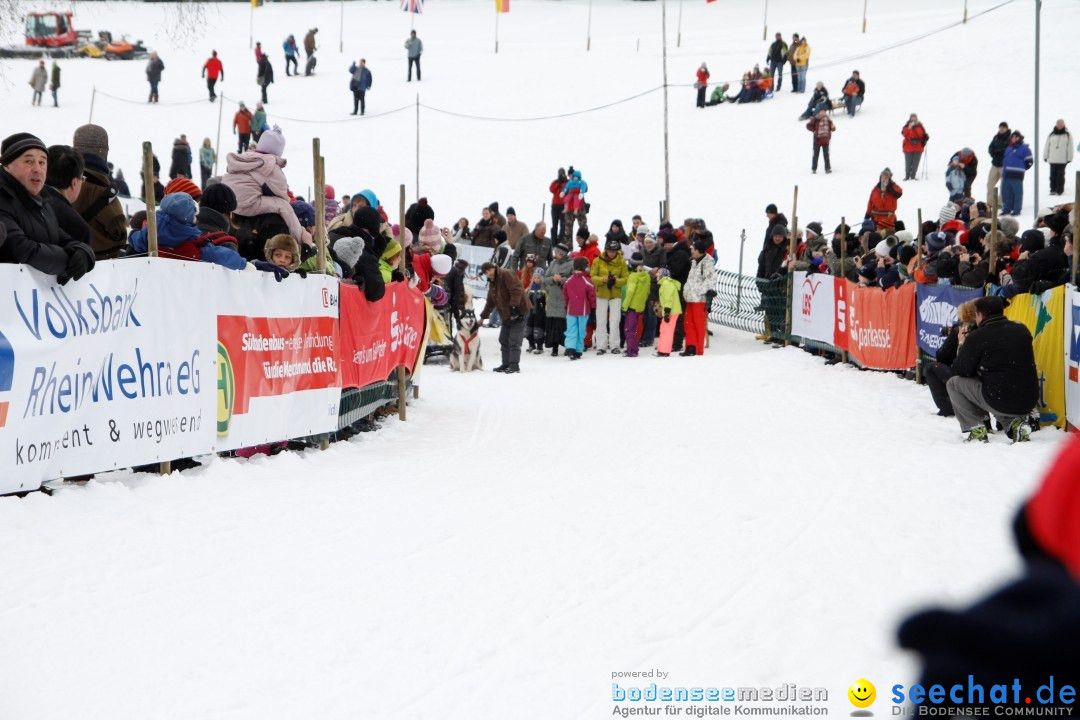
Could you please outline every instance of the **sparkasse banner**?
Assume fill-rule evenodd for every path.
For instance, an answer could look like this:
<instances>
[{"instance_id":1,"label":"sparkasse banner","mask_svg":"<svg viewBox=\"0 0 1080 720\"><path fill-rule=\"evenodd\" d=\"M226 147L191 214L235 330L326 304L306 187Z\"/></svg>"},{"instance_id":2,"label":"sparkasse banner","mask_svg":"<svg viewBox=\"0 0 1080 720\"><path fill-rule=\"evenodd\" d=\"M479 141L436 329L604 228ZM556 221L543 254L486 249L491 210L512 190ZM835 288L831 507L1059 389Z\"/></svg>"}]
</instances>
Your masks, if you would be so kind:
<instances>
[{"instance_id":1,"label":"sparkasse banner","mask_svg":"<svg viewBox=\"0 0 1080 720\"><path fill-rule=\"evenodd\" d=\"M836 284L837 325L835 346L848 351L853 360L863 367L875 369L896 370L914 367L917 357L915 322L915 288L913 283L886 290L875 288L860 288L853 282L845 280Z\"/></svg>"},{"instance_id":2,"label":"sparkasse banner","mask_svg":"<svg viewBox=\"0 0 1080 720\"><path fill-rule=\"evenodd\" d=\"M212 269L207 264L145 258L100 262L81 280L64 284L25 265L0 265L0 318L4 318L0 339L0 494L37 489L44 481L211 452L214 447L214 338L212 325L204 320L212 311Z\"/></svg>"},{"instance_id":3,"label":"sparkasse banner","mask_svg":"<svg viewBox=\"0 0 1080 720\"><path fill-rule=\"evenodd\" d=\"M388 284L385 295L378 303L370 303L356 285L341 285L342 320L341 325L341 373L342 387L355 388L386 380L393 369L401 365L413 373L423 345L426 319L426 300L420 291L403 283Z\"/></svg>"},{"instance_id":4,"label":"sparkasse banner","mask_svg":"<svg viewBox=\"0 0 1080 720\"><path fill-rule=\"evenodd\" d=\"M217 407L216 421L217 451L233 450L279 440L336 431L340 391L338 364L338 280L318 273L303 278L295 274L278 283L270 273L235 273L220 267L221 272L230 273L229 281L219 284L216 310L218 371L216 377Z\"/></svg>"}]
</instances>

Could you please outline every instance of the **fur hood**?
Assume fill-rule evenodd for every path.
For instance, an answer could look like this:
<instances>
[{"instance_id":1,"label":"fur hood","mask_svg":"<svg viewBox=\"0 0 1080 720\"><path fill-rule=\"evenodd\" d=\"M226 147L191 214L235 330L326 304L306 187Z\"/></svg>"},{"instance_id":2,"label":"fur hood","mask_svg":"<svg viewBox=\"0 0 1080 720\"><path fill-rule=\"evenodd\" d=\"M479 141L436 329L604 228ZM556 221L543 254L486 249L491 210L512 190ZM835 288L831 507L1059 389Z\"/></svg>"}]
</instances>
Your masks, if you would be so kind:
<instances>
[{"instance_id":1,"label":"fur hood","mask_svg":"<svg viewBox=\"0 0 1080 720\"><path fill-rule=\"evenodd\" d=\"M265 256L267 261L271 261L274 250L284 250L290 252L293 258L293 262L287 268L290 272L294 271L300 266L301 256L299 245L290 235L276 235L268 239L264 248Z\"/></svg>"}]
</instances>

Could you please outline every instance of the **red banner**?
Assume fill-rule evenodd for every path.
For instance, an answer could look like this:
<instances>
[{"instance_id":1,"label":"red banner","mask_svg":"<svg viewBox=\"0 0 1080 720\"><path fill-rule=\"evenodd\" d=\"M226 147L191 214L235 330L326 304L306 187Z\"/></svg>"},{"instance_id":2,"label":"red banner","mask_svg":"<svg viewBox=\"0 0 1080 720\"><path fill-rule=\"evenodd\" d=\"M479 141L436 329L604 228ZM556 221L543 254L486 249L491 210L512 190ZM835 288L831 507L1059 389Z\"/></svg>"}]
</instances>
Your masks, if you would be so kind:
<instances>
[{"instance_id":1,"label":"red banner","mask_svg":"<svg viewBox=\"0 0 1080 720\"><path fill-rule=\"evenodd\" d=\"M421 292L398 281L387 285L385 296L378 302L369 302L356 285L340 284L340 336L341 340L340 373L343 388L360 388L375 382L386 380L394 368L404 365L411 373L416 364L424 335L426 318L426 302Z\"/></svg>"},{"instance_id":2,"label":"red banner","mask_svg":"<svg viewBox=\"0 0 1080 720\"><path fill-rule=\"evenodd\" d=\"M336 320L331 317L274 318L218 315L219 375L232 375L232 389L231 415L247 414L251 398L284 396L293 392L337 387Z\"/></svg>"},{"instance_id":3,"label":"red banner","mask_svg":"<svg viewBox=\"0 0 1080 720\"><path fill-rule=\"evenodd\" d=\"M889 370L909 369L915 366L917 359L916 325L915 309L916 297L915 284L911 283L884 291L873 288L858 288L854 282L838 280L835 285L836 321L834 344L842 350L847 350L853 360L865 368Z\"/></svg>"}]
</instances>

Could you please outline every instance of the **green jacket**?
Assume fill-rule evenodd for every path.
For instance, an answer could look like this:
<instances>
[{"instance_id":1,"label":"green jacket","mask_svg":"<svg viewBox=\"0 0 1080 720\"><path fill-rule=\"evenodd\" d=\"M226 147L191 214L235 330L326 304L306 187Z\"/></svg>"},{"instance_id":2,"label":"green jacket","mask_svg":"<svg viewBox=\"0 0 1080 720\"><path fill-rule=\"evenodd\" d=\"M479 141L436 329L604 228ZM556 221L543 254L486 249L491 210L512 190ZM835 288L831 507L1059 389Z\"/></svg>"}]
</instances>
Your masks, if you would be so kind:
<instances>
[{"instance_id":1,"label":"green jacket","mask_svg":"<svg viewBox=\"0 0 1080 720\"><path fill-rule=\"evenodd\" d=\"M384 282L388 284L392 282L392 275L393 267L385 260L380 258L379 263L379 269Z\"/></svg>"},{"instance_id":2,"label":"green jacket","mask_svg":"<svg viewBox=\"0 0 1080 720\"><path fill-rule=\"evenodd\" d=\"M318 256L316 251L316 253L303 262L298 269L303 270L309 273L317 273ZM330 256L329 251L326 251L326 267L325 274L332 276L336 275L334 267L334 263Z\"/></svg>"},{"instance_id":3,"label":"green jacket","mask_svg":"<svg viewBox=\"0 0 1080 720\"><path fill-rule=\"evenodd\" d=\"M608 260L603 253L593 261L591 268L591 280L595 286L598 299L617 299L622 297L622 288L626 283L629 272L627 264L621 253L616 256L614 260ZM609 274L616 278L613 287L609 288L606 281Z\"/></svg>"},{"instance_id":4,"label":"green jacket","mask_svg":"<svg viewBox=\"0 0 1080 720\"><path fill-rule=\"evenodd\" d=\"M644 312L651 288L651 276L642 269L630 272L627 281L626 290L621 308L625 311L632 310L639 313Z\"/></svg>"},{"instance_id":5,"label":"green jacket","mask_svg":"<svg viewBox=\"0 0 1080 720\"><path fill-rule=\"evenodd\" d=\"M721 103L726 101L726 95L722 85L718 85L714 90L709 101L715 104L716 103Z\"/></svg>"},{"instance_id":6,"label":"green jacket","mask_svg":"<svg viewBox=\"0 0 1080 720\"><path fill-rule=\"evenodd\" d=\"M663 310L668 311L673 315L682 314L682 306L679 297L679 293L682 284L670 277L665 277L660 280L659 287L659 293L660 303Z\"/></svg>"},{"instance_id":7,"label":"green jacket","mask_svg":"<svg viewBox=\"0 0 1080 720\"><path fill-rule=\"evenodd\" d=\"M252 117L251 125L253 133L261 133L266 125L267 123L267 118L265 110L256 110Z\"/></svg>"}]
</instances>

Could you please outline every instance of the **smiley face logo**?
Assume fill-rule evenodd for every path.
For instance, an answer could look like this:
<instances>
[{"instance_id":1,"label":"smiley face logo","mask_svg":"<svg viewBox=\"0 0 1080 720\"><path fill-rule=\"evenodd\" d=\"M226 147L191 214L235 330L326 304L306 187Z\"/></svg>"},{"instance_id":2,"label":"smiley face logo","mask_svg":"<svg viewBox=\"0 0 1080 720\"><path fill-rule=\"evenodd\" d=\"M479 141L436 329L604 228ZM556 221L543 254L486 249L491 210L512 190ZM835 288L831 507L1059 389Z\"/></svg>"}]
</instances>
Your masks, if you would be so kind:
<instances>
[{"instance_id":1,"label":"smiley face logo","mask_svg":"<svg viewBox=\"0 0 1080 720\"><path fill-rule=\"evenodd\" d=\"M876 698L876 690L873 684L864 678L861 678L851 685L848 690L848 697L853 706L861 709L866 708L873 704Z\"/></svg>"}]
</instances>

